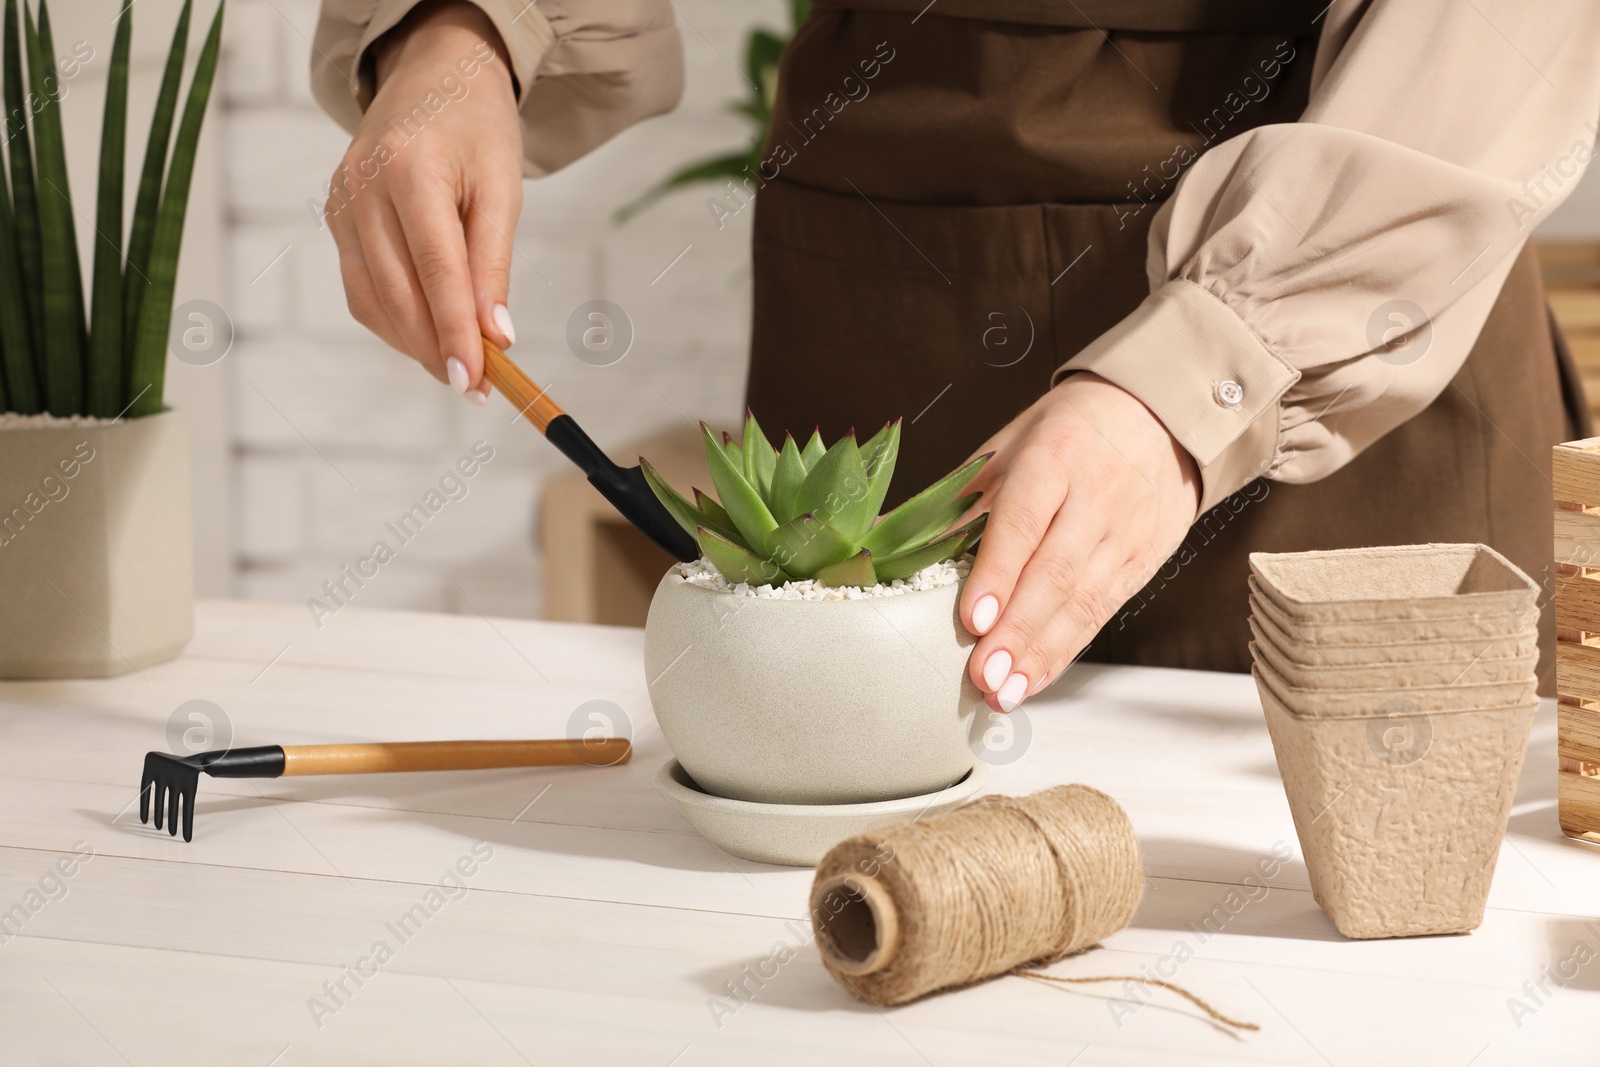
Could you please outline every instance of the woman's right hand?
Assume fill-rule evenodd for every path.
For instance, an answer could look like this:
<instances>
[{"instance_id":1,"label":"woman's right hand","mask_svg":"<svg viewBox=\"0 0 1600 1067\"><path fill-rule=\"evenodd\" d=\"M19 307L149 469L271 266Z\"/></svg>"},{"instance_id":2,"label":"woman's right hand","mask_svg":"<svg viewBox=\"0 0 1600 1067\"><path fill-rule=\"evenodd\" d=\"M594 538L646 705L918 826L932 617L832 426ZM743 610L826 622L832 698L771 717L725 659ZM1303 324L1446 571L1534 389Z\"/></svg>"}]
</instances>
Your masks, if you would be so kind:
<instances>
[{"instance_id":1,"label":"woman's right hand","mask_svg":"<svg viewBox=\"0 0 1600 1067\"><path fill-rule=\"evenodd\" d=\"M482 334L505 348L515 340L506 305L513 235L521 204L522 144L514 82L504 44L479 7L461 0L429 0L373 45L377 91L333 180L325 216L337 244L348 305L353 316L383 340L480 405L490 388L482 376Z\"/></svg>"}]
</instances>

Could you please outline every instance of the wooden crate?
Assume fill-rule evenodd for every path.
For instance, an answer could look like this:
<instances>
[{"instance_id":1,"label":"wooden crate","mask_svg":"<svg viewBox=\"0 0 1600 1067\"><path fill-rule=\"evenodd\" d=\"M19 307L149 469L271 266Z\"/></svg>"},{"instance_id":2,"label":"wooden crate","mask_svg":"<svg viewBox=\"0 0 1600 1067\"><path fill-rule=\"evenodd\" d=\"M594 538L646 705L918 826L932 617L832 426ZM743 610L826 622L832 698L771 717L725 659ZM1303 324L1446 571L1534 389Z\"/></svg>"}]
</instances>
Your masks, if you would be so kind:
<instances>
[{"instance_id":1,"label":"wooden crate","mask_svg":"<svg viewBox=\"0 0 1600 1067\"><path fill-rule=\"evenodd\" d=\"M1600 241L1538 241L1537 248L1550 307L1567 340L1583 383L1591 413L1600 419Z\"/></svg>"},{"instance_id":2,"label":"wooden crate","mask_svg":"<svg viewBox=\"0 0 1600 1067\"><path fill-rule=\"evenodd\" d=\"M1558 751L1559 763L1558 805L1561 828L1567 835L1600 842L1600 437L1554 446L1552 476L1555 511L1554 559L1557 565L1554 593L1557 628Z\"/></svg>"}]
</instances>

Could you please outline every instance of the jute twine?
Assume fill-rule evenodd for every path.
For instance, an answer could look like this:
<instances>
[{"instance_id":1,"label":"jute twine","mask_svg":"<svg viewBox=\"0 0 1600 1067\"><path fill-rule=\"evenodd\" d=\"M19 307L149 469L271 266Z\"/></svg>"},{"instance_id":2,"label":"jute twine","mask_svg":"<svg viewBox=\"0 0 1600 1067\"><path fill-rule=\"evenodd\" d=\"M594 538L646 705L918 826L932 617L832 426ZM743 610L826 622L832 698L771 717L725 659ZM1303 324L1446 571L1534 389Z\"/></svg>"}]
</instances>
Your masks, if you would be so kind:
<instances>
[{"instance_id":1,"label":"jute twine","mask_svg":"<svg viewBox=\"0 0 1600 1067\"><path fill-rule=\"evenodd\" d=\"M1247 1030L1255 1026L1225 1018L1197 997L1169 983L1140 976L1057 977L1029 971L1086 949L1129 925L1143 895L1141 851L1125 811L1109 796L1086 786L1068 784L1024 797L988 796L940 817L886 827L840 842L819 863L809 900L818 948L828 972L855 995L877 1005L897 1005L933 992L1008 974L1063 982L1132 981L1165 987L1189 999L1217 1021Z\"/></svg>"}]
</instances>

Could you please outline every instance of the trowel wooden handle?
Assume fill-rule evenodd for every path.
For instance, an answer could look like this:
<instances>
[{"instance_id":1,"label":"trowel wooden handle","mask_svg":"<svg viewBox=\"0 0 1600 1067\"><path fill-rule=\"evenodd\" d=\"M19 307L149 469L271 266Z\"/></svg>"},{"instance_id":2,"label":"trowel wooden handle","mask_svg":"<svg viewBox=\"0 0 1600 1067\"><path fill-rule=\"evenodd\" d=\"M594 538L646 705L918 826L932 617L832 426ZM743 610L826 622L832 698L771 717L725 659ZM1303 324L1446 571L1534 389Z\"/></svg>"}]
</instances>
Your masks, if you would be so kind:
<instances>
[{"instance_id":1,"label":"trowel wooden handle","mask_svg":"<svg viewBox=\"0 0 1600 1067\"><path fill-rule=\"evenodd\" d=\"M532 766L609 765L626 763L632 754L629 740L622 738L607 739L464 741L283 746L284 776L483 769Z\"/></svg>"},{"instance_id":2,"label":"trowel wooden handle","mask_svg":"<svg viewBox=\"0 0 1600 1067\"><path fill-rule=\"evenodd\" d=\"M565 412L488 338L482 338L485 375L493 386L509 399L541 433L545 432L550 422Z\"/></svg>"}]
</instances>

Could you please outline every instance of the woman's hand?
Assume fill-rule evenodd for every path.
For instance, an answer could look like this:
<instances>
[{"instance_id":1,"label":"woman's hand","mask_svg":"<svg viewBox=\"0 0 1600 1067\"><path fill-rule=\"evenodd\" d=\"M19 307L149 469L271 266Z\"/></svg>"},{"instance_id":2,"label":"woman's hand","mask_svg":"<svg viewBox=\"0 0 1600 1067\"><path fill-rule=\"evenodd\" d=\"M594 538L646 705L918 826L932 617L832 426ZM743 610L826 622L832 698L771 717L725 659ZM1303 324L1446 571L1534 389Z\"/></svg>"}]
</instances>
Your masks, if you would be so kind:
<instances>
[{"instance_id":1,"label":"woman's hand","mask_svg":"<svg viewBox=\"0 0 1600 1067\"><path fill-rule=\"evenodd\" d=\"M337 245L348 305L353 316L376 335L479 404L485 401L489 384L482 379L481 333L505 347L515 339L506 305L513 234L521 204L522 149L514 82L503 43L487 17L473 4L453 0L423 4L373 46L377 91L332 182L325 215Z\"/></svg>"},{"instance_id":2,"label":"woman's hand","mask_svg":"<svg viewBox=\"0 0 1600 1067\"><path fill-rule=\"evenodd\" d=\"M962 599L961 615L969 631L980 636L969 661L969 675L995 710L1009 711L1064 671L1114 613L1178 547L1196 516L1200 483L1193 460L1148 408L1126 391L1091 373L1077 373L1059 384L988 441L979 452L996 452L971 486L983 490L990 517Z\"/></svg>"}]
</instances>

